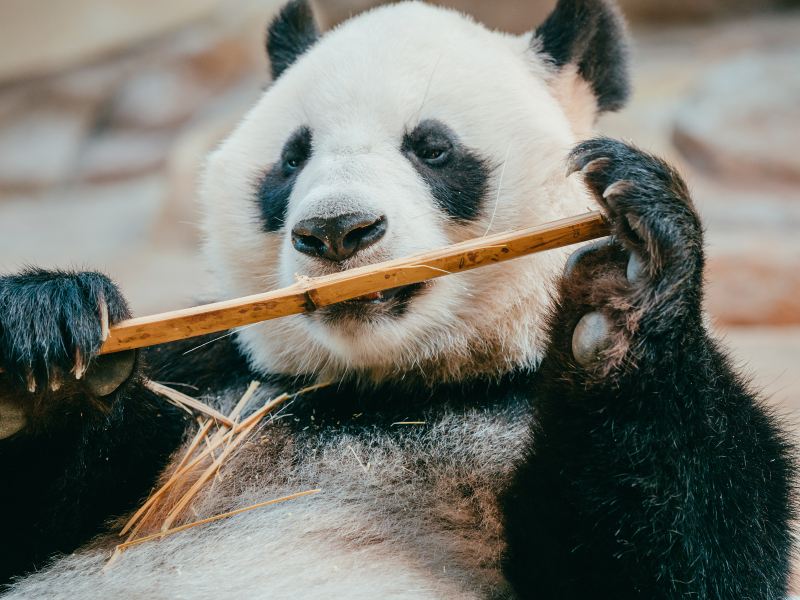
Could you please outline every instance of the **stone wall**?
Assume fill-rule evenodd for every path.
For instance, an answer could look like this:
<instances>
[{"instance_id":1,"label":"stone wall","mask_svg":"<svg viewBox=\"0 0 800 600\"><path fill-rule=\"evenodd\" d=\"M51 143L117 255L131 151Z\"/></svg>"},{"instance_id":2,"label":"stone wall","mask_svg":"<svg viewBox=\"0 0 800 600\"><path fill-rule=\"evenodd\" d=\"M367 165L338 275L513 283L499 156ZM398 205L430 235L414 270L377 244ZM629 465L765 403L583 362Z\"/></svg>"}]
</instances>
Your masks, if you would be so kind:
<instances>
[{"instance_id":1,"label":"stone wall","mask_svg":"<svg viewBox=\"0 0 800 600\"><path fill-rule=\"evenodd\" d=\"M709 20L746 14L751 14L790 5L800 6L799 0L618 0L628 18L636 23L695 22L705 22ZM435 0L434 3L456 8L474 16L491 27L516 33L522 33L530 30L545 17L555 4L555 0ZM358 12L392 0L315 0L326 26L337 23Z\"/></svg>"},{"instance_id":2,"label":"stone wall","mask_svg":"<svg viewBox=\"0 0 800 600\"><path fill-rule=\"evenodd\" d=\"M180 0L163 3L87 0L49 3L45 12L37 2L0 0L3 32L0 36L0 192L36 191L60 185L115 180L151 172L165 165L173 140L182 127L244 82L264 73L265 63L260 51L262 26L253 32L248 18L253 8L243 1L228 2L223 11L220 0ZM274 9L275 1L259 8L262 25Z\"/></svg>"},{"instance_id":3,"label":"stone wall","mask_svg":"<svg viewBox=\"0 0 800 600\"><path fill-rule=\"evenodd\" d=\"M14 270L23 264L100 267L122 280L137 312L190 304L201 289L201 269L196 254L197 231L194 199L198 170L206 153L232 126L268 82L268 67L263 48L264 27L282 1L278 0L171 0L165 3L93 0L54 0L46 5L25 0L0 0L0 271Z\"/></svg>"}]
</instances>

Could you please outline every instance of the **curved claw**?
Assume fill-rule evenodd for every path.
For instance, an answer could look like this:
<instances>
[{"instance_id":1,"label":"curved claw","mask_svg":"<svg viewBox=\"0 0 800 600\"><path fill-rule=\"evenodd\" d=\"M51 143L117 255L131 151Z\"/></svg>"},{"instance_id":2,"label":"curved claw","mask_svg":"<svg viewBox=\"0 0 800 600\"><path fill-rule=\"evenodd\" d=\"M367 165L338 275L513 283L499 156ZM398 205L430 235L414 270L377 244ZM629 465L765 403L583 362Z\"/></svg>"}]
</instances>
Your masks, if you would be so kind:
<instances>
[{"instance_id":1,"label":"curved claw","mask_svg":"<svg viewBox=\"0 0 800 600\"><path fill-rule=\"evenodd\" d=\"M82 354L80 349L75 349L75 359L73 371L76 380L80 380L85 373L87 366L84 362Z\"/></svg>"},{"instance_id":2,"label":"curved claw","mask_svg":"<svg viewBox=\"0 0 800 600\"><path fill-rule=\"evenodd\" d=\"M622 179L611 184L603 191L602 196L604 199L608 200L614 196L622 195L631 191L634 186L633 181Z\"/></svg>"},{"instance_id":3,"label":"curved claw","mask_svg":"<svg viewBox=\"0 0 800 600\"><path fill-rule=\"evenodd\" d=\"M101 340L105 342L108 338L109 334L109 315L108 306L102 293L98 296L98 307L100 319L101 331Z\"/></svg>"},{"instance_id":4,"label":"curved claw","mask_svg":"<svg viewBox=\"0 0 800 600\"><path fill-rule=\"evenodd\" d=\"M569 176L574 173L580 171L585 174L602 168L606 166L610 163L610 158L603 156L598 157L588 161L588 162L584 160L585 157L578 155L573 155L568 159L566 171L566 176Z\"/></svg>"},{"instance_id":5,"label":"curved claw","mask_svg":"<svg viewBox=\"0 0 800 600\"><path fill-rule=\"evenodd\" d=\"M49 387L51 392L56 392L60 390L62 386L62 381L61 376L57 369L55 369L50 373L49 382Z\"/></svg>"},{"instance_id":6,"label":"curved claw","mask_svg":"<svg viewBox=\"0 0 800 600\"><path fill-rule=\"evenodd\" d=\"M26 376L26 383L28 392L32 394L36 392L37 388L37 383L33 372L29 370Z\"/></svg>"}]
</instances>

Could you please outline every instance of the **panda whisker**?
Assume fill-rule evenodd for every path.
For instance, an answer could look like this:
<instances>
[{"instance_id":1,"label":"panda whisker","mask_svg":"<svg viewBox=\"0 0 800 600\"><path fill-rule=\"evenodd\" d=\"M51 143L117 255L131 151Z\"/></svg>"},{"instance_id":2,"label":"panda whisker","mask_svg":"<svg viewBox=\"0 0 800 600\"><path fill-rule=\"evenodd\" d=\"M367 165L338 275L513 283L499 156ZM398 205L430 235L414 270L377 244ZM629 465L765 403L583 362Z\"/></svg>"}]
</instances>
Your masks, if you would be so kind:
<instances>
[{"instance_id":1,"label":"panda whisker","mask_svg":"<svg viewBox=\"0 0 800 600\"><path fill-rule=\"evenodd\" d=\"M326 354L322 352L316 352L316 358L314 366L311 370L311 374L315 375L321 373L326 366Z\"/></svg>"},{"instance_id":2,"label":"panda whisker","mask_svg":"<svg viewBox=\"0 0 800 600\"><path fill-rule=\"evenodd\" d=\"M443 49L439 55L429 77L423 97L422 101L420 105L414 122L418 125L421 117L422 111L428 99L433 79L440 63L443 57L444 51Z\"/></svg>"},{"instance_id":3,"label":"panda whisker","mask_svg":"<svg viewBox=\"0 0 800 600\"><path fill-rule=\"evenodd\" d=\"M184 357L185 356L193 352L209 345L215 342L219 341L228 337L235 333L232 331L224 334L213 339L196 346L182 353Z\"/></svg>"},{"instance_id":4,"label":"panda whisker","mask_svg":"<svg viewBox=\"0 0 800 600\"><path fill-rule=\"evenodd\" d=\"M246 325L239 327L233 329L220 336L205 342L190 349L182 353L183 357L187 355L211 344L236 334L236 333L250 328L258 324L257 322L252 324Z\"/></svg>"},{"instance_id":5,"label":"panda whisker","mask_svg":"<svg viewBox=\"0 0 800 600\"><path fill-rule=\"evenodd\" d=\"M428 210L418 214L410 216L409 218L410 220L414 220L423 217L435 216L439 216L439 215L436 211L432 210Z\"/></svg>"},{"instance_id":6,"label":"panda whisker","mask_svg":"<svg viewBox=\"0 0 800 600\"><path fill-rule=\"evenodd\" d=\"M501 193L503 181L511 148L511 142L509 142L502 166L498 182L496 198L492 214L487 228L482 237L486 237L489 233L493 225L496 215Z\"/></svg>"}]
</instances>

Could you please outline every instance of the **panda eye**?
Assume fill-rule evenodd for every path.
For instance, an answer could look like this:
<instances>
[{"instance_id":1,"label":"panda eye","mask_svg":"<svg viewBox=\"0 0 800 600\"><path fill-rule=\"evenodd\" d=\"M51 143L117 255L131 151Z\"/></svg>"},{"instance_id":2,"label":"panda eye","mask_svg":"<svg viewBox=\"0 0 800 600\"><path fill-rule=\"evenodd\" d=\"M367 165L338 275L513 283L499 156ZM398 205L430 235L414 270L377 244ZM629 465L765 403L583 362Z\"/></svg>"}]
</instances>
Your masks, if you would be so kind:
<instances>
[{"instance_id":1,"label":"panda eye","mask_svg":"<svg viewBox=\"0 0 800 600\"><path fill-rule=\"evenodd\" d=\"M436 121L427 120L418 124L414 130L406 133L401 146L403 152L412 157L419 163L431 167L441 167L448 163L452 157L457 146L452 132L443 124Z\"/></svg>"},{"instance_id":2,"label":"panda eye","mask_svg":"<svg viewBox=\"0 0 800 600\"><path fill-rule=\"evenodd\" d=\"M411 146L411 150L418 160L431 167L437 167L446 164L450 158L452 147L447 140L441 139L423 139L416 140Z\"/></svg>"},{"instance_id":3,"label":"panda eye","mask_svg":"<svg viewBox=\"0 0 800 600\"><path fill-rule=\"evenodd\" d=\"M293 174L301 168L308 158L306 153L294 153L283 157L283 170L286 176L289 176Z\"/></svg>"},{"instance_id":4,"label":"panda eye","mask_svg":"<svg viewBox=\"0 0 800 600\"><path fill-rule=\"evenodd\" d=\"M449 153L447 148L437 147L426 147L418 150L416 153L419 158L428 164L435 166L436 165L443 164L447 160Z\"/></svg>"},{"instance_id":5,"label":"panda eye","mask_svg":"<svg viewBox=\"0 0 800 600\"><path fill-rule=\"evenodd\" d=\"M300 166L302 161L297 158L289 158L285 160L284 165L286 169L292 171L296 170Z\"/></svg>"},{"instance_id":6,"label":"panda eye","mask_svg":"<svg viewBox=\"0 0 800 600\"><path fill-rule=\"evenodd\" d=\"M301 169L310 157L311 153L311 131L306 127L302 127L293 134L286 143L282 152L281 161L282 171L286 177L292 176L296 172Z\"/></svg>"}]
</instances>

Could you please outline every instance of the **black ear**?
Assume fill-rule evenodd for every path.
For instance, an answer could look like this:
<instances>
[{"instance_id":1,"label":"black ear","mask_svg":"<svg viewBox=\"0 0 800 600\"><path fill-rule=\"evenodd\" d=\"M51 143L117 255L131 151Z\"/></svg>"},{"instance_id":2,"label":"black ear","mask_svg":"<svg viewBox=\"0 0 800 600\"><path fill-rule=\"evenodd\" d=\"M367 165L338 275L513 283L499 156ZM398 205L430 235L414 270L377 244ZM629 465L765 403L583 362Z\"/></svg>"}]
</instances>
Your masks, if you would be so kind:
<instances>
[{"instance_id":1,"label":"black ear","mask_svg":"<svg viewBox=\"0 0 800 600\"><path fill-rule=\"evenodd\" d=\"M533 40L534 48L548 55L554 67L560 70L567 65L574 65L578 73L590 86L596 98L599 112L616 110L622 107L628 99L630 92L628 65L628 33L623 19L613 0L559 0L554 10L536 31Z\"/></svg>"},{"instance_id":2,"label":"black ear","mask_svg":"<svg viewBox=\"0 0 800 600\"><path fill-rule=\"evenodd\" d=\"M294 61L316 42L320 35L314 18L313 11L308 0L291 0L282 9L269 25L266 42L266 48L270 60L273 79L277 79Z\"/></svg>"}]
</instances>

